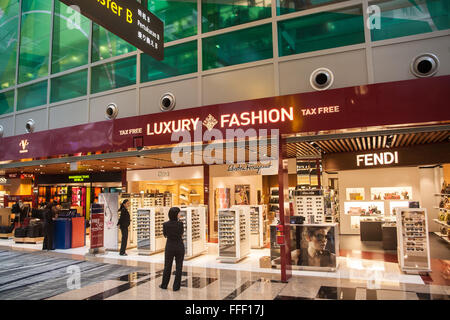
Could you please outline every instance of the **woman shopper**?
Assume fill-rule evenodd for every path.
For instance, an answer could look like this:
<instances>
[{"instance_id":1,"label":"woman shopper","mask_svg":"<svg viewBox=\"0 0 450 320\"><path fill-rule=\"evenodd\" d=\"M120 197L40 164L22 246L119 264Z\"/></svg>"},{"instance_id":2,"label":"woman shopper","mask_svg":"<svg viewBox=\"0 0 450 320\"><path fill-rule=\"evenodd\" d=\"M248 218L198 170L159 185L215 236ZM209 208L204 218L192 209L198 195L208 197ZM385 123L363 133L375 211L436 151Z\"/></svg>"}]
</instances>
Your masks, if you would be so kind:
<instances>
[{"instance_id":1,"label":"woman shopper","mask_svg":"<svg viewBox=\"0 0 450 320\"><path fill-rule=\"evenodd\" d=\"M130 223L130 216L129 211L130 203L128 199L125 199L122 203L119 209L120 213L120 217L117 225L119 226L121 231L122 237L121 242L120 255L123 256L127 256L126 251L128 239L128 230Z\"/></svg>"},{"instance_id":2,"label":"woman shopper","mask_svg":"<svg viewBox=\"0 0 450 320\"><path fill-rule=\"evenodd\" d=\"M58 208L56 204L57 203L52 202L47 205L43 211L44 221L44 235L43 250L54 250L54 236L55 220L58 213Z\"/></svg>"},{"instance_id":3,"label":"woman shopper","mask_svg":"<svg viewBox=\"0 0 450 320\"><path fill-rule=\"evenodd\" d=\"M182 238L184 230L183 222L179 221L179 215L180 209L177 207L172 207L169 211L169 220L163 224L163 233L167 240L165 250L165 263L162 283L159 287L166 290L170 279L171 271L174 257L176 262L176 267L175 278L173 286L173 291L177 291L180 290L183 262L185 250Z\"/></svg>"}]
</instances>

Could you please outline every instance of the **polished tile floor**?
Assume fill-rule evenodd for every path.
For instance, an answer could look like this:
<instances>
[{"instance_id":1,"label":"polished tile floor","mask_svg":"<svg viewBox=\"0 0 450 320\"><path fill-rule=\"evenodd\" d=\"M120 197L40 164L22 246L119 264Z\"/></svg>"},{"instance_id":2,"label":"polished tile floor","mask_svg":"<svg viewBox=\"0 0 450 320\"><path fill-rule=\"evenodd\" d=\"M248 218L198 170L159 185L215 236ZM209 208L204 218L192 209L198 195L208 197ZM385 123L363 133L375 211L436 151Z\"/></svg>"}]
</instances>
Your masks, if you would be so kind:
<instances>
[{"instance_id":1,"label":"polished tile floor","mask_svg":"<svg viewBox=\"0 0 450 320\"><path fill-rule=\"evenodd\" d=\"M216 245L211 244L206 254L188 261L184 264L181 290L175 292L171 289L172 278L167 291L159 288L162 279L163 255L145 256L138 256L135 251L129 250L129 257L121 257L115 252L92 256L85 256L86 248L81 248L51 252L40 251L40 245L14 245L8 240L1 240L0 245L0 299L100 300L248 300L293 300L297 299L366 300L450 300L450 282L445 280L435 281L419 275L406 275L400 271L394 255L356 250L343 249L339 258L339 268L337 272L293 271L293 276L287 284L280 281L279 270L259 268L259 257L269 254L267 249L253 250L251 256L237 264L222 264L216 261ZM72 274L67 272L67 268L74 265L80 267L80 289L68 286L69 278ZM440 270L432 270L437 274Z\"/></svg>"}]
</instances>

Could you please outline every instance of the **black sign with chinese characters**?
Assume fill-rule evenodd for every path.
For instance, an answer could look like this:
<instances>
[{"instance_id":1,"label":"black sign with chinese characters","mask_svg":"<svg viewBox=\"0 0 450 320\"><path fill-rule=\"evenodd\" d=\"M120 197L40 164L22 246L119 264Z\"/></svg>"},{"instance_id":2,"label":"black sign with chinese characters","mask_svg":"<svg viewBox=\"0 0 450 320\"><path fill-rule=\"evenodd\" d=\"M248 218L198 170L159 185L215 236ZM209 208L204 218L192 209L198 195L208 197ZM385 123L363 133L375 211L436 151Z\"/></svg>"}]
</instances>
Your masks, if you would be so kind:
<instances>
[{"instance_id":1,"label":"black sign with chinese characters","mask_svg":"<svg viewBox=\"0 0 450 320\"><path fill-rule=\"evenodd\" d=\"M157 60L163 60L164 42L164 26L162 21L136 1L134 0L59 0L108 30L136 47Z\"/></svg>"}]
</instances>

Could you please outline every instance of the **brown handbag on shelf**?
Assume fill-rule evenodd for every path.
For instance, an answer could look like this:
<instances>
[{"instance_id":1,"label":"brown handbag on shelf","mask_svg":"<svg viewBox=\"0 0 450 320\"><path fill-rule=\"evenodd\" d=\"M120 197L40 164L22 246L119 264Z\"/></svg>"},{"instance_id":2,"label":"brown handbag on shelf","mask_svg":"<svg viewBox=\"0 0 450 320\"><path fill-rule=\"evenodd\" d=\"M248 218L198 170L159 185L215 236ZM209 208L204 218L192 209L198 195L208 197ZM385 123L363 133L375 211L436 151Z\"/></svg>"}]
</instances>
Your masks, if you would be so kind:
<instances>
[{"instance_id":1,"label":"brown handbag on shelf","mask_svg":"<svg viewBox=\"0 0 450 320\"><path fill-rule=\"evenodd\" d=\"M362 211L362 208L358 207L350 207L349 210L348 214L355 215L361 215Z\"/></svg>"}]
</instances>

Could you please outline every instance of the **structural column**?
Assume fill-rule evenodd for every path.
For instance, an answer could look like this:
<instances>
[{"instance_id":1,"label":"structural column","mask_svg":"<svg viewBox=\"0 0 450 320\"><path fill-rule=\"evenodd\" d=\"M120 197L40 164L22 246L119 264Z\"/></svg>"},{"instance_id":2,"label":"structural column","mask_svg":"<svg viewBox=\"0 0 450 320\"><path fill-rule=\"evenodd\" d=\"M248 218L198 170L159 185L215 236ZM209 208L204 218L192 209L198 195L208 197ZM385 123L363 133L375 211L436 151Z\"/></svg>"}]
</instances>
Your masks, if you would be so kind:
<instances>
[{"instance_id":1,"label":"structural column","mask_svg":"<svg viewBox=\"0 0 450 320\"><path fill-rule=\"evenodd\" d=\"M289 218L290 214L289 195L288 172L288 159L285 159L286 155L286 145L285 140L280 135L278 142L279 146L278 147L278 170L279 192L279 213L280 225L284 234L283 243L279 243L280 247L281 273L281 281L286 282L291 278L292 274L291 249L290 246L290 220Z\"/></svg>"}]
</instances>

